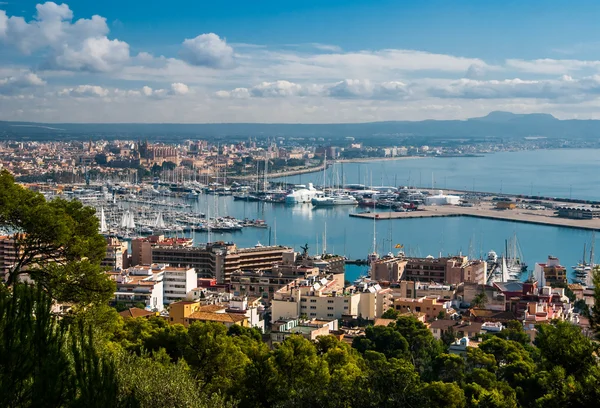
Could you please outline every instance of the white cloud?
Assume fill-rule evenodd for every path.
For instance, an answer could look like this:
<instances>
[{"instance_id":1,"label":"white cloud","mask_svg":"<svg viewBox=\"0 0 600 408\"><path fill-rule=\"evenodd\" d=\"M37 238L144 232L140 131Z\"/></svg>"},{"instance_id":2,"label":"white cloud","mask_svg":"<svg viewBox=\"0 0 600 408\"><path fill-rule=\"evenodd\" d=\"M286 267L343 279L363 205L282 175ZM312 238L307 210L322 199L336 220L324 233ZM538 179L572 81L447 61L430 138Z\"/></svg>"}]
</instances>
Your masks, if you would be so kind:
<instances>
[{"instance_id":1,"label":"white cloud","mask_svg":"<svg viewBox=\"0 0 600 408\"><path fill-rule=\"evenodd\" d=\"M46 65L51 68L79 71L102 72L107 72L123 65L129 60L129 44L118 40L110 40L106 37L95 37L85 39L78 49L65 47L62 52L52 58Z\"/></svg>"},{"instance_id":2,"label":"white cloud","mask_svg":"<svg viewBox=\"0 0 600 408\"><path fill-rule=\"evenodd\" d=\"M174 83L172 84L171 85L171 90L172 94L177 95L184 95L188 93L189 92L189 88L186 84L182 83Z\"/></svg>"},{"instance_id":3,"label":"white cloud","mask_svg":"<svg viewBox=\"0 0 600 408\"><path fill-rule=\"evenodd\" d=\"M7 77L0 80L0 94L7 95L13 95L28 89L44 86L47 83L34 73L29 72L25 72L18 75L14 76Z\"/></svg>"},{"instance_id":4,"label":"white cloud","mask_svg":"<svg viewBox=\"0 0 600 408\"><path fill-rule=\"evenodd\" d=\"M192 39L185 39L179 53L180 58L191 65L198 66L203 66L211 68L231 68L234 64L234 52L232 47L228 45L224 39L213 33L199 35Z\"/></svg>"},{"instance_id":5,"label":"white cloud","mask_svg":"<svg viewBox=\"0 0 600 408\"><path fill-rule=\"evenodd\" d=\"M429 88L429 92L432 96L446 98L489 99L503 99L526 98L548 99L571 98L579 99L586 98L596 98L600 93L600 76L596 75L574 80L571 76L565 75L558 79L544 80L523 80L518 78L502 80L490 80L486 81L465 79L454 81L442 86L436 86Z\"/></svg>"},{"instance_id":6,"label":"white cloud","mask_svg":"<svg viewBox=\"0 0 600 408\"><path fill-rule=\"evenodd\" d=\"M391 81L379 83L374 83L369 80L346 79L332 84L306 84L302 85L288 81L282 80L271 82L263 82L250 88L236 88L230 91L221 90L216 92L215 95L220 98L228 98L241 99L253 97L258 98L283 97L300 97L315 96L341 98L355 98L376 99L397 98L406 96L410 93L407 85L399 81Z\"/></svg>"},{"instance_id":7,"label":"white cloud","mask_svg":"<svg viewBox=\"0 0 600 408\"><path fill-rule=\"evenodd\" d=\"M109 95L110 91L107 89L100 86L92 85L81 85L71 88L66 88L58 92L58 96L67 96L79 98L80 97L105 97Z\"/></svg>"},{"instance_id":8,"label":"white cloud","mask_svg":"<svg viewBox=\"0 0 600 408\"><path fill-rule=\"evenodd\" d=\"M519 59L507 59L505 64L508 69L531 73L557 75L561 75L573 72L587 69L596 70L596 71L600 69L600 61L573 60L563 59L564 60L548 59L525 60Z\"/></svg>"},{"instance_id":9,"label":"white cloud","mask_svg":"<svg viewBox=\"0 0 600 408\"><path fill-rule=\"evenodd\" d=\"M104 17L95 15L90 19L80 19L72 23L73 13L66 4L58 5L52 2L47 2L36 6L37 12L34 19L28 22L23 17L15 16L7 17L5 12L0 13L0 38L4 43L15 47L25 54L48 50L47 60L41 65L46 68L81 71L106 72L120 66L129 60L129 45L122 41L108 39L109 28Z\"/></svg>"}]
</instances>

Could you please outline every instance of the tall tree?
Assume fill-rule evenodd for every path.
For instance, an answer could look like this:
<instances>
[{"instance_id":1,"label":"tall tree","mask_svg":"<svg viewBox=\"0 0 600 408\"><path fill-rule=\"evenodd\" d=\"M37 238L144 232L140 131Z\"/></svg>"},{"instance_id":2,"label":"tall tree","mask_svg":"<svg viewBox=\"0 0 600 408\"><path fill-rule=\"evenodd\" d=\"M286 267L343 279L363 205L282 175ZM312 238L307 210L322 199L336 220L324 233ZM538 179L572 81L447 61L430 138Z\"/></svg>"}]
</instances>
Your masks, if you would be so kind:
<instances>
[{"instance_id":1,"label":"tall tree","mask_svg":"<svg viewBox=\"0 0 600 408\"><path fill-rule=\"evenodd\" d=\"M19 281L22 275L27 274L36 282L44 287L53 299L71 302L103 302L109 299L114 291L114 285L102 272L100 262L105 255L105 239L98 233L99 223L93 208L83 206L79 201L68 201L59 198L48 201L41 195L17 185L9 172L3 170L0 174L0 226L8 231L13 242L14 262L5 278L10 287Z\"/></svg>"}]
</instances>

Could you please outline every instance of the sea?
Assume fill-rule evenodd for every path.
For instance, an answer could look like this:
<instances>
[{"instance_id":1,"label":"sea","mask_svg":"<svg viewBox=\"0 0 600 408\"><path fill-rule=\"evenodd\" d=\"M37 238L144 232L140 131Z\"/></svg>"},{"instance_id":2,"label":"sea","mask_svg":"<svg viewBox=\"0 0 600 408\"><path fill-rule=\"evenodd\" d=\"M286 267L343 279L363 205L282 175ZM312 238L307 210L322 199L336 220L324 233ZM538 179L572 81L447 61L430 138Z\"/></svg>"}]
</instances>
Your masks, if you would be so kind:
<instances>
[{"instance_id":1,"label":"sea","mask_svg":"<svg viewBox=\"0 0 600 408\"><path fill-rule=\"evenodd\" d=\"M525 261L532 270L536 262L545 262L549 255L557 256L572 276L572 266L582 261L585 244L588 258L592 240L597 239L592 232L578 229L463 217L404 219L374 221L348 216L354 212L364 211L358 207L344 206L329 208L314 208L309 204L288 205L271 203L234 201L230 196L202 195L192 202L194 211L213 214L216 208L219 216L229 215L238 218L263 219L270 228L244 228L241 232L227 233L194 233L195 243L220 240L233 242L240 247L259 245L286 245L300 252L300 247L308 244L310 253L317 254L323 251L346 256L350 259L365 259L374 248L380 255L397 252L400 245L408 256L433 256L461 254L484 259L491 249L501 255L505 250L505 242L516 235ZM531 194L558 197L600 200L600 149L559 149L493 153L480 157L428 158L355 163L337 164L328 169L325 178L328 184L332 182L359 183L369 185L417 185L423 187L445 188L517 194ZM323 185L323 171L279 179L288 183L303 184L310 182ZM366 267L348 265L345 278L351 281L368 272ZM597 254L600 249L596 242Z\"/></svg>"}]
</instances>

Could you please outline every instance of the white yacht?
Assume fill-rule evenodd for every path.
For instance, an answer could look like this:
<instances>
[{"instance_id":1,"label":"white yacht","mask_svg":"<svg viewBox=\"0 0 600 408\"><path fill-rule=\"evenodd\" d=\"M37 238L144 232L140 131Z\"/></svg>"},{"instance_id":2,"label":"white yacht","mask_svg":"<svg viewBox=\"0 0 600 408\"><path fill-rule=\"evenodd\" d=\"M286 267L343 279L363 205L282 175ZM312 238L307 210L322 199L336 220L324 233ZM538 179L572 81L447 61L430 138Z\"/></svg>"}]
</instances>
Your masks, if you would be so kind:
<instances>
[{"instance_id":1,"label":"white yacht","mask_svg":"<svg viewBox=\"0 0 600 408\"><path fill-rule=\"evenodd\" d=\"M311 200L311 203L315 206L326 206L349 205L357 205L358 203L355 197L347 194L337 194L332 196L320 197L316 197Z\"/></svg>"},{"instance_id":2,"label":"white yacht","mask_svg":"<svg viewBox=\"0 0 600 408\"><path fill-rule=\"evenodd\" d=\"M285 198L286 205L287 204L310 203L312 199L324 196L323 192L315 189L312 183L309 183L307 188L304 186L295 186L300 188L292 190Z\"/></svg>"}]
</instances>

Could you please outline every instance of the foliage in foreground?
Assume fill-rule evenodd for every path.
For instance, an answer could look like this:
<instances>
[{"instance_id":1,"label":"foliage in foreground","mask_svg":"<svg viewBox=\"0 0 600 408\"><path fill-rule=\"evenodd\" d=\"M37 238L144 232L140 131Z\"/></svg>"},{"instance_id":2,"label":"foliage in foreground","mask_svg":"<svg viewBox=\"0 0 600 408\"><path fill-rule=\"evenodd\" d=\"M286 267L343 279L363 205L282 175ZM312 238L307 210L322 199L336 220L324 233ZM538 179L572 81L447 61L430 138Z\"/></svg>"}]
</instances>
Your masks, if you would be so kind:
<instances>
[{"instance_id":1,"label":"foliage in foreground","mask_svg":"<svg viewBox=\"0 0 600 408\"><path fill-rule=\"evenodd\" d=\"M331 336L319 337L315 343L294 335L271 351L256 330L235 326L229 329L220 324L196 323L187 328L157 318L122 320L115 312L98 307L69 319L60 319L50 313L51 301L43 290L19 284L0 292L0 406L15 407L156 407L301 407L515 407L594 406L600 397L600 369L596 357L597 345L583 336L577 327L564 322L541 326L534 347L527 343L527 337L517 323L498 336L490 336L464 357L447 353L443 343L434 339L423 324L412 318L400 317L388 327L370 327L364 337L355 338L352 346Z\"/></svg>"}]
</instances>

